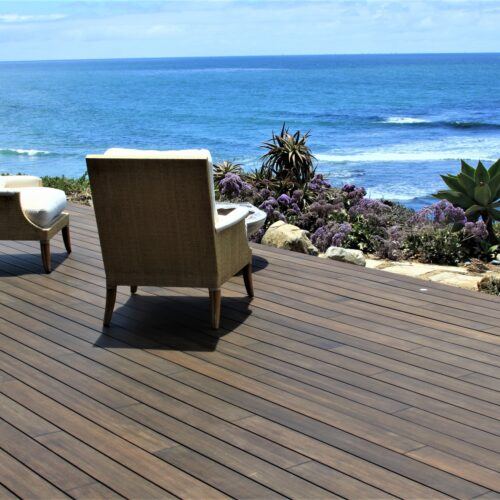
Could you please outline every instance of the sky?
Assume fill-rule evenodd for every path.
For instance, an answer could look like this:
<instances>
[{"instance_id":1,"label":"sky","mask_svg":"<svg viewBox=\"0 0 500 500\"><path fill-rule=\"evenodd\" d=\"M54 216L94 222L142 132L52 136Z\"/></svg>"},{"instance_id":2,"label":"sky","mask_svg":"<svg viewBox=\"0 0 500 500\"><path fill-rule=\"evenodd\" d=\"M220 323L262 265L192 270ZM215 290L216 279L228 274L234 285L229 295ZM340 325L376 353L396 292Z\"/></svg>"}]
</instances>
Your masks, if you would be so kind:
<instances>
[{"instance_id":1,"label":"sky","mask_svg":"<svg viewBox=\"0 0 500 500\"><path fill-rule=\"evenodd\" d=\"M28 60L204 56L312 54L467 52L500 52L500 0L178 0L92 1L0 0L0 60Z\"/></svg>"}]
</instances>

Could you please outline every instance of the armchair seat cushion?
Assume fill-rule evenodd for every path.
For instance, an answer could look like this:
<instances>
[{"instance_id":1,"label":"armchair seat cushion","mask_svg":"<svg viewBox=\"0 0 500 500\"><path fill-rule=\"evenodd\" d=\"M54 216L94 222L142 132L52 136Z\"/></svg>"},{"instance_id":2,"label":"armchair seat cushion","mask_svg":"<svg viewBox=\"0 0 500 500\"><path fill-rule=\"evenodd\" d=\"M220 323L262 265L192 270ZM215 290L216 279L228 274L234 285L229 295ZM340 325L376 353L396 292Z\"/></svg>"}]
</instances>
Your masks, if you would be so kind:
<instances>
[{"instance_id":1,"label":"armchair seat cushion","mask_svg":"<svg viewBox=\"0 0 500 500\"><path fill-rule=\"evenodd\" d=\"M58 218L66 207L67 201L64 191L52 188L42 187L27 187L18 190L21 194L20 199L22 209L25 215L31 222L40 227L47 228L51 226L54 221Z\"/></svg>"}]
</instances>

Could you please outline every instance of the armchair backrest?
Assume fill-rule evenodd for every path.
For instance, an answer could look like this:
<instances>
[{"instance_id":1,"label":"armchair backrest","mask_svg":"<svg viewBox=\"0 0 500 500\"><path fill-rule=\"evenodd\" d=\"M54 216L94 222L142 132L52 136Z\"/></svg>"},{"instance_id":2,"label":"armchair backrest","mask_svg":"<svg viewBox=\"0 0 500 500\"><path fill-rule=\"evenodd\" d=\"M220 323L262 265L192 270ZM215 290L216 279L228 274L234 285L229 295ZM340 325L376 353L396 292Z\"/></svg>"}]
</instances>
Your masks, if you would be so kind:
<instances>
[{"instance_id":1,"label":"armchair backrest","mask_svg":"<svg viewBox=\"0 0 500 500\"><path fill-rule=\"evenodd\" d=\"M215 215L211 158L208 150L164 151L144 151L111 149L105 155L87 155L87 163L105 270L108 285L209 286L217 271L215 237Z\"/></svg>"}]
</instances>

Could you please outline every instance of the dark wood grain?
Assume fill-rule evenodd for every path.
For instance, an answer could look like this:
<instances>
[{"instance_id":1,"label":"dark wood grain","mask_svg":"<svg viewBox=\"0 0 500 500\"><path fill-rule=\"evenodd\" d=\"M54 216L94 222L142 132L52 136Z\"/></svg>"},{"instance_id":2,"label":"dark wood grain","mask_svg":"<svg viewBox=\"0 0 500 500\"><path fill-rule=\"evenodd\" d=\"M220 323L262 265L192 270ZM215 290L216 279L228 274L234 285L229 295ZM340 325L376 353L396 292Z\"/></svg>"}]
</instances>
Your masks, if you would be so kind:
<instances>
[{"instance_id":1,"label":"dark wood grain","mask_svg":"<svg viewBox=\"0 0 500 500\"><path fill-rule=\"evenodd\" d=\"M63 234L51 240L53 272L49 275L40 274L38 242L0 242L0 495L36 498L189 497L294 498L439 498L494 498L500 491L500 299L379 271L254 245L253 282L255 297L251 298L250 267L244 287L240 277L229 281L222 289L221 329L214 331L205 324L209 301L205 289L144 287L118 288L112 322L106 329L102 325L107 292L94 217L89 207L71 206L73 251L68 258Z\"/></svg>"}]
</instances>

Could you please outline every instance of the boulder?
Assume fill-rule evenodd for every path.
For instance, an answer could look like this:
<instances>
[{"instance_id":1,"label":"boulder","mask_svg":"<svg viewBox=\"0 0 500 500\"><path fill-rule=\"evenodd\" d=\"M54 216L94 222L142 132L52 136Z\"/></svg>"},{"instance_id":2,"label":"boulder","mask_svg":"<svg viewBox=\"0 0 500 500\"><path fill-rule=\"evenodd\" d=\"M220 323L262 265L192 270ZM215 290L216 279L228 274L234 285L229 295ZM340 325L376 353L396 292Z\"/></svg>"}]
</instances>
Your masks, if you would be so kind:
<instances>
[{"instance_id":1,"label":"boulder","mask_svg":"<svg viewBox=\"0 0 500 500\"><path fill-rule=\"evenodd\" d=\"M344 248L340 247L329 247L325 253L325 257L330 259L349 263L361 266L366 266L366 260L361 250L349 249Z\"/></svg>"},{"instance_id":2,"label":"boulder","mask_svg":"<svg viewBox=\"0 0 500 500\"><path fill-rule=\"evenodd\" d=\"M479 290L485 292L496 295L500 295L500 273L494 272L495 273L490 273L485 276L478 282L477 286Z\"/></svg>"},{"instance_id":3,"label":"boulder","mask_svg":"<svg viewBox=\"0 0 500 500\"><path fill-rule=\"evenodd\" d=\"M268 229L264 235L261 242L262 244L278 248L285 249L312 255L318 255L318 250L312 243L308 237L306 231L296 226L279 221L272 224Z\"/></svg>"}]
</instances>

